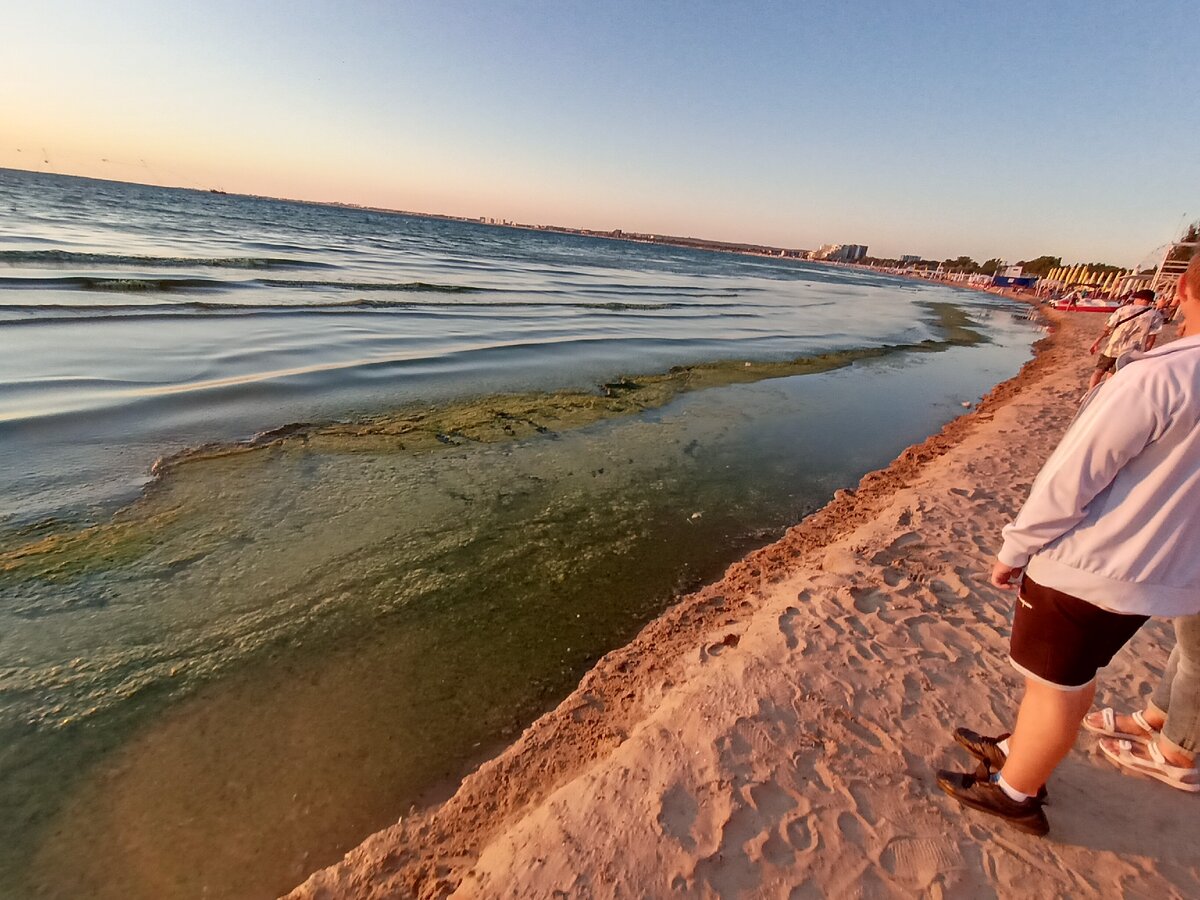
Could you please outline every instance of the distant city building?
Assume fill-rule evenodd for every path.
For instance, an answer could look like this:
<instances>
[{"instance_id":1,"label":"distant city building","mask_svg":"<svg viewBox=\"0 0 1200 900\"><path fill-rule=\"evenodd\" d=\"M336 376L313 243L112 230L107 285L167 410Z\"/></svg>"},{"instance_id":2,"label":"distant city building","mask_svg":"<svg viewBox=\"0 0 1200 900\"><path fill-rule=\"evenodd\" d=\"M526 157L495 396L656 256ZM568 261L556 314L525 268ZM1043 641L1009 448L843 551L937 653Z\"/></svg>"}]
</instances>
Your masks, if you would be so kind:
<instances>
[{"instance_id":1,"label":"distant city building","mask_svg":"<svg viewBox=\"0 0 1200 900\"><path fill-rule=\"evenodd\" d=\"M866 245L846 244L827 244L812 253L811 258L816 259L843 262L857 262L865 257L868 249Z\"/></svg>"},{"instance_id":2,"label":"distant city building","mask_svg":"<svg viewBox=\"0 0 1200 900\"><path fill-rule=\"evenodd\" d=\"M921 256L917 255L904 255L899 258L899 265L903 266L917 263L921 261Z\"/></svg>"}]
</instances>

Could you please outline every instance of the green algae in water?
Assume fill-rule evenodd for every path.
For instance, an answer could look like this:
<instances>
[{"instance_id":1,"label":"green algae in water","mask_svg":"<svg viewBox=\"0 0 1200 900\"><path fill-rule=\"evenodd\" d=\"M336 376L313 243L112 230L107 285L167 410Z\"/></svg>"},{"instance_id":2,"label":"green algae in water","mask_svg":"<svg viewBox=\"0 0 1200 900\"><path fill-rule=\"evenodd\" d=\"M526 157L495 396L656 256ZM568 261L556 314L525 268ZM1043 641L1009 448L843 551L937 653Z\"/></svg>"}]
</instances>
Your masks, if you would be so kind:
<instances>
[{"instance_id":1,"label":"green algae in water","mask_svg":"<svg viewBox=\"0 0 1200 900\"><path fill-rule=\"evenodd\" d=\"M496 415L495 397L439 416L417 411L370 422L367 446L340 426L276 436L250 452L207 452L175 467L120 523L164 515L141 545L120 530L104 537L136 547L136 558L92 555L99 565L58 566L59 576L4 575L32 616L81 609L98 598L95 630L77 624L51 648L25 648L7 683L2 767L27 779L5 779L4 804L24 826L6 838L8 873L34 858L26 878L58 897L103 884L109 896L191 896L207 884L226 894L267 895L287 888L399 813L406 803L554 703L596 657L624 641L677 594L717 575L725 564L801 514L792 497L822 498L880 460L838 443L825 459L766 461L747 451L746 427L785 415L824 421L830 410L797 403L748 382L780 378L788 364L736 363L665 372L669 395L642 393L642 377L612 382L608 396L581 393L556 419L519 405L558 395L515 398ZM686 421L672 411L698 387L718 385L684 406L705 411ZM916 420L900 446L925 434L934 420ZM863 372L898 359L883 349ZM809 366L837 369L833 358ZM149 871L166 880L138 882Z\"/></svg>"},{"instance_id":2,"label":"green algae in water","mask_svg":"<svg viewBox=\"0 0 1200 900\"><path fill-rule=\"evenodd\" d=\"M676 367L665 373L620 378L601 386L599 393L575 391L491 396L438 407L403 410L390 415L325 426L287 426L248 442L204 446L161 462L159 476L207 478L200 464L219 459L270 452L341 453L428 453L464 444L512 441L538 434L566 431L664 406L681 393L839 369L857 362L909 352L938 352L956 346L968 346L987 340L973 328L966 312L951 304L924 304L935 316L944 340L825 353L786 361L727 361ZM45 536L23 544L19 534L0 535L0 587L6 579L45 579L60 581L91 571L129 564L142 558L148 549L170 540L170 532L182 509L164 506L160 484L147 497L109 522L77 530L61 525ZM169 566L184 564L199 550L162 563Z\"/></svg>"}]
</instances>

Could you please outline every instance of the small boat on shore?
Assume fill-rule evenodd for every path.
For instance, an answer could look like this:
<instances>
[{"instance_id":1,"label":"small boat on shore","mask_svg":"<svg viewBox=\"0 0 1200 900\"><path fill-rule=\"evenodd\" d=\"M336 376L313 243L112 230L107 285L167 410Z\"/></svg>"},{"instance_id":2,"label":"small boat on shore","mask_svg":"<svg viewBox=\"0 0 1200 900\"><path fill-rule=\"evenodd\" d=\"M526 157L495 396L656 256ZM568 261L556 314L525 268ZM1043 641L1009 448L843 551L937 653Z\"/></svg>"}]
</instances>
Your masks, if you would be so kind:
<instances>
[{"instance_id":1,"label":"small boat on shore","mask_svg":"<svg viewBox=\"0 0 1200 900\"><path fill-rule=\"evenodd\" d=\"M1103 312L1110 313L1121 307L1122 303L1118 300L1098 297L1094 296L1095 288L1090 286L1078 287L1062 297L1052 302L1054 308L1065 311L1084 312Z\"/></svg>"},{"instance_id":2,"label":"small boat on shore","mask_svg":"<svg viewBox=\"0 0 1200 900\"><path fill-rule=\"evenodd\" d=\"M1074 304L1067 300L1056 300L1054 306L1058 310L1065 310L1069 312L1115 312L1123 306L1121 300L1081 300Z\"/></svg>"},{"instance_id":3,"label":"small boat on shore","mask_svg":"<svg viewBox=\"0 0 1200 900\"><path fill-rule=\"evenodd\" d=\"M1054 308L1065 311L1076 312L1101 312L1110 313L1118 309L1123 305L1120 301L1112 300L1087 299L1079 300L1073 303L1066 299L1061 299L1053 303Z\"/></svg>"}]
</instances>

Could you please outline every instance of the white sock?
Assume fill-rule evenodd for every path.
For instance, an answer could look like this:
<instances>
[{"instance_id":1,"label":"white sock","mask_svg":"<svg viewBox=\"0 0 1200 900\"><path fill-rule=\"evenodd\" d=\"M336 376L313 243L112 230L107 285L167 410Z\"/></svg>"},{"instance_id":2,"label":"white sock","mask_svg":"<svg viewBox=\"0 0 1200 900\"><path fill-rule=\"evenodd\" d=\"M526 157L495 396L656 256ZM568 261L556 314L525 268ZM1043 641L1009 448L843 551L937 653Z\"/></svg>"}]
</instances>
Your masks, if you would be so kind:
<instances>
[{"instance_id":1,"label":"white sock","mask_svg":"<svg viewBox=\"0 0 1200 900\"><path fill-rule=\"evenodd\" d=\"M997 747L1004 753L1006 757L1009 755L1009 739L1005 738L997 743Z\"/></svg>"},{"instance_id":2,"label":"white sock","mask_svg":"<svg viewBox=\"0 0 1200 900\"><path fill-rule=\"evenodd\" d=\"M1003 777L1000 773L996 773L992 779L1009 798L1014 801L1021 802L1028 800L1032 795L1023 793L1012 787Z\"/></svg>"}]
</instances>

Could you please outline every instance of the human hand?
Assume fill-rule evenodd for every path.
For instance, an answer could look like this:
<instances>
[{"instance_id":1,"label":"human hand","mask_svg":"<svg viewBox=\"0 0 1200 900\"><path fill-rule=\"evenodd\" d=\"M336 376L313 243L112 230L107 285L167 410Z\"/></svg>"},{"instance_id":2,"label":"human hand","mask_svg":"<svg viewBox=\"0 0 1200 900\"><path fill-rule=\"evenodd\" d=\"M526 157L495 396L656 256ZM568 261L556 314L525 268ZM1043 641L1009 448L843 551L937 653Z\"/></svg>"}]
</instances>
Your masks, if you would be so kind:
<instances>
[{"instance_id":1,"label":"human hand","mask_svg":"<svg viewBox=\"0 0 1200 900\"><path fill-rule=\"evenodd\" d=\"M1023 569L1022 567L1010 567L997 560L993 566L989 582L994 586L1003 590L1015 590Z\"/></svg>"}]
</instances>

